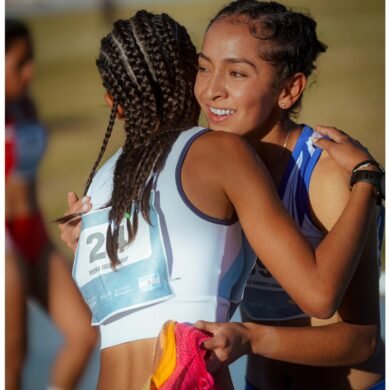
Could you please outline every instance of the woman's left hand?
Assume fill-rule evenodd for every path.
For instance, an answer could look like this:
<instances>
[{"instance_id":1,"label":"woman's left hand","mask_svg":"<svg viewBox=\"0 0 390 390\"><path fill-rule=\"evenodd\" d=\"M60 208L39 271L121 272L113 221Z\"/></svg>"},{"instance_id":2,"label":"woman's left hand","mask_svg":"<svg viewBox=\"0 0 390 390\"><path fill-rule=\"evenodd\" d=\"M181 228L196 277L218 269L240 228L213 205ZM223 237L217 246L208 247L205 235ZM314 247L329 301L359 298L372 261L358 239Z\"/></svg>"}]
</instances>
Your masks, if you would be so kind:
<instances>
[{"instance_id":1,"label":"woman's left hand","mask_svg":"<svg viewBox=\"0 0 390 390\"><path fill-rule=\"evenodd\" d=\"M338 165L350 174L356 165L364 161L373 159L367 148L363 146L360 142L354 139L344 132L333 127L323 126L316 126L315 130L323 136L328 138L318 138L314 136L313 139L314 144L322 149L326 150L331 157L335 160Z\"/></svg>"}]
</instances>

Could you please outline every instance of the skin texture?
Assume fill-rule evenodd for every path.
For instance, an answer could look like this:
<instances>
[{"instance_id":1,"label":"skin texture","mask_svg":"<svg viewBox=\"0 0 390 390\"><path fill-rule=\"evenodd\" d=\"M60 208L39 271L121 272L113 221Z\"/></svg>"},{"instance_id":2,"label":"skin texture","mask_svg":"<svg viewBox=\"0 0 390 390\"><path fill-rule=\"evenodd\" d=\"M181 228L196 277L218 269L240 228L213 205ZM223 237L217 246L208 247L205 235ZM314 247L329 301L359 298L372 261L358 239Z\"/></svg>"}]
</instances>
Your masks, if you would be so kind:
<instances>
[{"instance_id":1,"label":"skin texture","mask_svg":"<svg viewBox=\"0 0 390 390\"><path fill-rule=\"evenodd\" d=\"M314 253L279 201L268 172L249 144L240 136L223 131L212 131L201 136L190 146L183 165L181 175L184 192L193 205L208 215L219 218L229 219L236 213L252 246L272 273L276 275L296 301L310 312L325 318L333 314L341 299L350 278L350 272L356 267L361 249L360 244L365 241L365 224L371 220L374 198L371 186L360 182L355 187L341 219ZM100 388L125 389L146 381L148 370L135 365L129 367L128 361L119 356L136 356L151 351L151 340L142 340L107 348L102 355L111 357L102 359L100 379ZM275 121L282 109L279 105L293 104L295 94L269 92L270 73L264 80L264 90L256 91L255 97L266 100L272 94L273 104L258 110L252 117L249 112L250 105L242 96L228 101L229 105L218 105L217 108L232 109L235 115L243 120L248 119L241 129L240 135L245 135L249 141L259 139L261 134L255 125L260 119L270 131L277 123L281 136L283 127ZM230 77L238 75L218 66L224 72L218 74L219 78L209 85L216 85L215 92L203 94L200 84L195 91L203 108L210 103L222 103L226 93L217 81L230 82ZM361 161L368 158L367 153L355 148L352 154L346 156L334 150L348 170ZM62 239L74 249L78 234L67 234L74 229L79 229L79 221L75 219L74 226L61 225ZM67 212L80 211L82 204L74 194L69 194L70 208ZM286 86L286 91L294 91L299 88L301 77L297 77L294 83ZM256 69L266 72L267 64L254 58ZM201 69L198 79L204 76L207 81L209 73ZM213 61L211 52L207 51L206 56ZM146 360L145 368L151 364L151 358ZM227 122L217 120L219 125L224 126ZM240 89L234 83L231 91ZM258 81L260 72L253 76ZM291 254L291 258L286 259L285 253ZM117 375L112 375L113 366ZM116 362L112 367L108 361ZM218 127L214 130L226 130ZM335 129L335 136L339 134ZM253 86L254 80L249 85Z\"/></svg>"},{"instance_id":2,"label":"skin texture","mask_svg":"<svg viewBox=\"0 0 390 390\"><path fill-rule=\"evenodd\" d=\"M295 265L292 277L298 285L308 283L310 272L317 283L309 283L313 295L318 288L318 275L323 272L333 271L336 264L329 266L331 261L322 255L322 251L335 253L334 262L340 262L340 257L344 257L344 252L338 253L336 249L346 237L340 238L340 231L347 231L351 238L356 234L360 237L364 236L364 229L348 232L348 220L352 219L357 226L368 219L370 213L356 213L357 209L367 208L367 203L373 203L372 187L361 182L357 186L345 212L347 217L339 221L314 258L306 242L300 235L295 225L288 217L270 184L270 179L263 165L242 138L222 132L210 132L198 138L188 151L181 174L184 191L189 199L196 207L212 216L225 219L231 216L234 208L252 245L269 267L273 265L276 273L284 277L285 264L276 261L285 250L297 254L290 259ZM115 372L124 374L111 377L110 364L104 364L108 359L102 359L101 372L101 389L108 388L108 381L118 389L124 389L147 380L147 369L144 373L135 365L130 368L128 362L114 356L124 353L136 357L140 351L151 350L150 341L142 340L140 341L127 343L104 350L104 356L110 356L118 362L115 366ZM271 238L276 236L276 231L280 240L280 254L268 243ZM302 272L300 267L311 268L309 272ZM355 255L348 259L349 263L354 262ZM247 211L249 201L251 212ZM243 198L242 188L246 188ZM298 291L296 285L291 290ZM306 266L315 264L314 268ZM111 380L103 381L104 377ZM204 199L202 204L198 199ZM309 300L307 295L304 299Z\"/></svg>"},{"instance_id":3,"label":"skin texture","mask_svg":"<svg viewBox=\"0 0 390 390\"><path fill-rule=\"evenodd\" d=\"M63 336L64 341L54 360L51 373L50 384L57 388L66 389L75 388L80 377L96 344L97 332L90 326L91 316L89 310L83 301L72 279L70 265L68 261L56 251L52 243L48 241L41 249L38 263L32 266L19 256L14 246L7 247L6 262L6 287L5 291L6 301L6 389L18 389L26 350L26 303L27 297L34 297L47 312ZM6 102L20 98L25 94L32 77L33 61L29 56L29 47L26 39L20 38L13 42L8 49L5 57L6 83ZM39 208L36 193L36 180L27 180L18 175L11 173L7 178L5 193L5 200L6 220L10 221L35 215Z\"/></svg>"},{"instance_id":4,"label":"skin texture","mask_svg":"<svg viewBox=\"0 0 390 390\"><path fill-rule=\"evenodd\" d=\"M285 388L280 378L289 377L297 388L318 388L322 382L324 388L344 388L349 383L354 388L364 388L378 381L384 374L383 343L378 341L379 325L378 269L376 255L375 227L372 223L356 274L350 273L351 284L347 290L337 314L327 321L310 320L315 327L298 329L290 327L309 325L307 320L285 321L281 323L269 323L259 329L258 341L251 347L245 344L251 338L245 334L245 328L218 327L218 331L210 325L199 325L219 335L219 345L215 352L220 356L222 361L231 361L249 350L270 358L250 356L247 375L252 384L262 389ZM303 91L306 84L301 74L295 75L281 86L276 98L273 89L267 89L272 83L272 67L257 56L259 42L251 36L246 24L235 24L222 20L213 24L206 33L199 61L200 68L195 89L198 100L208 116L210 126L214 129L244 134L266 164L275 185L279 185L289 158L302 128L284 118L282 108L287 110ZM348 170L345 165L339 166L324 152L314 171L309 191L313 218L326 234L333 226L341 214L350 196ZM347 152L356 143L345 135L331 128L318 128L325 135L330 135L337 143L321 139L317 145L326 149L330 154ZM352 369L318 369L281 363L273 359L296 363L324 366L354 366L367 360L375 353L378 344L379 353L369 363ZM232 116L216 120L208 111L209 106L235 109ZM231 345L245 345L236 352ZM280 149L289 135L286 150ZM256 70L246 64L246 60L255 65ZM273 271L268 268L275 277L283 284ZM233 339L237 330L238 340ZM334 382L328 383L331 376ZM269 337L271 331L274 337ZM258 375L260 369L263 375Z\"/></svg>"}]
</instances>

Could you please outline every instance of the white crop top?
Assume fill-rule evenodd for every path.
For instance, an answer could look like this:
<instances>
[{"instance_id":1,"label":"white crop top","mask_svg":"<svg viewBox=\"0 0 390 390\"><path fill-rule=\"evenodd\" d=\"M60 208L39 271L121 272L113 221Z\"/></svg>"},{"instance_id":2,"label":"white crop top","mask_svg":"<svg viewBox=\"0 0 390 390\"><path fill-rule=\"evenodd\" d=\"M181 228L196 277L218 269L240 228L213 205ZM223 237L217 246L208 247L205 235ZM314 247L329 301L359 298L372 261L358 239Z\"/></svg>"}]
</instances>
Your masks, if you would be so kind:
<instances>
[{"instance_id":1,"label":"white crop top","mask_svg":"<svg viewBox=\"0 0 390 390\"><path fill-rule=\"evenodd\" d=\"M121 245L121 235L126 239L126 229L120 230L119 257L121 264L115 272L111 268L105 250L105 237L108 209L99 210L109 201L112 190L112 174L121 149L105 163L93 180L88 193L94 209L83 217L82 229L73 270L73 276L93 314L93 324L101 327L101 349L139 339L156 337L165 321L170 320L193 323L198 320L217 321L228 321L232 314L232 308L241 301L245 284L256 258L245 238L239 222L217 219L206 215L192 205L185 195L181 183L181 169L187 152L193 141L208 130L197 127L181 133L172 147L162 170L156 179L150 200L152 225L148 225L140 215L138 233L133 243L128 246Z\"/></svg>"}]
</instances>

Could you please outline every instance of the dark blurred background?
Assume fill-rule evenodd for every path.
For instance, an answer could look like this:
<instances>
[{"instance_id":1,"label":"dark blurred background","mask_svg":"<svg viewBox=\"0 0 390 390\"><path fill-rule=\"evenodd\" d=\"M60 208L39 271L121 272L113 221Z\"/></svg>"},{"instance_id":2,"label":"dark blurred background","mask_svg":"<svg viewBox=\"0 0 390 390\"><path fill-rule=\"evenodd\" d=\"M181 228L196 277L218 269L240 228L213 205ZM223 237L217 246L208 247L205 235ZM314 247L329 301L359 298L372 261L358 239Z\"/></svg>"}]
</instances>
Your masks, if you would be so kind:
<instances>
[{"instance_id":1,"label":"dark blurred background","mask_svg":"<svg viewBox=\"0 0 390 390\"><path fill-rule=\"evenodd\" d=\"M101 144L108 121L109 112L104 103L103 91L95 65L100 39L110 30L111 22L119 18L127 18L140 8L168 13L187 27L198 48L201 44L202 36L208 21L227 1L213 0L178 0L174 1L152 0L135 1L85 0L6 0L5 5L6 16L18 17L27 23L33 34L36 53L36 75L32 87L32 95L36 102L42 119L49 129L49 145L39 172L39 200L47 221L62 215L66 207L66 193L71 190L81 194L84 184ZM346 131L366 145L382 164L385 159L385 4L383 0L288 0L281 3L311 14L318 22L318 36L329 46L328 51L318 60L318 68L305 95L299 121L312 125L321 124L333 125ZM46 329L42 334L42 315L33 304L29 313L33 319L30 325L30 350L25 372L25 389L42 389L53 352L61 340L56 339L56 331L49 323L45 323ZM81 385L82 389L94 389L96 384L97 360L95 356ZM107 151L107 157L121 145L121 128L117 125ZM60 243L57 227L51 224L49 230L53 240L57 242L61 251L71 259L71 253ZM235 382L239 390L242 382L243 363L235 368ZM44 358L43 363L36 363L37 358Z\"/></svg>"}]
</instances>

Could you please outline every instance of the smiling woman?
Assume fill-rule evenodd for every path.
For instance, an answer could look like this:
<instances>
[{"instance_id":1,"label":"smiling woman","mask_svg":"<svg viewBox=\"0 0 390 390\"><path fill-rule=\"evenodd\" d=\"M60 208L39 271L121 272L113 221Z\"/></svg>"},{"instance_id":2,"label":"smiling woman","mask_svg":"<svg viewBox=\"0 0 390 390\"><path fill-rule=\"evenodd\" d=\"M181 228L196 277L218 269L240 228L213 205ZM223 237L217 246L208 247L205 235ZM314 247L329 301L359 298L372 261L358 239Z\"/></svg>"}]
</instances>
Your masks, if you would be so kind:
<instances>
[{"instance_id":1,"label":"smiling woman","mask_svg":"<svg viewBox=\"0 0 390 390\"><path fill-rule=\"evenodd\" d=\"M244 135L267 166L284 205L312 246L318 248L337 221L350 195L348 176L313 143L313 129L292 119L299 109L302 96L319 54L325 52L326 46L317 39L316 23L311 17L288 9L279 3L250 0L240 0L231 3L221 10L211 22L207 30L199 58L199 70L194 91L212 129ZM270 389L307 388L326 389L335 388L367 388L382 380L384 373L384 344L379 338L378 249L381 243L383 227L383 209L377 207L378 221L370 225L369 237L362 252L359 265L344 296L337 302L340 306L336 314L326 321L317 319L318 315L299 303L280 277L259 258L250 276L241 308L244 321L257 321L258 326L228 327L203 326L207 330L215 332L223 341L210 342L225 360L230 361L249 350L256 352L249 356L247 370L248 388ZM242 345L238 352L220 345ZM252 344L248 348L247 341L258 331ZM288 269L292 268L287 255L286 262ZM298 369L294 363L303 364Z\"/></svg>"},{"instance_id":2,"label":"smiling woman","mask_svg":"<svg viewBox=\"0 0 390 390\"><path fill-rule=\"evenodd\" d=\"M297 302L309 312L324 318L335 310L358 260L358 255L366 236L366 225L371 220L374 199L371 184L357 183L339 221L314 251L304 239L278 198L264 165L243 138L225 131L214 131L195 126L199 112L193 89L196 73L195 50L185 29L166 14L158 15L139 10L133 18L115 22L111 33L102 39L97 64L111 111L109 123L97 158L86 185L87 198L80 200L72 193L69 198L69 209L65 217L58 219L63 238L76 253L73 276L93 314L93 324L99 326L102 338L99 388L140 389L151 373L154 344L159 330L166 320L193 322L199 319L227 322L242 297L243 288L255 260L254 251L281 281ZM249 100L229 99L235 87L224 85L239 80L244 87L246 79L253 76L252 83L261 87L250 95L253 102L265 102L272 96L265 111L254 105L255 112L244 125L243 132L247 137L258 136L262 128L254 128L255 123L268 117L273 108L283 114L277 103L294 105L300 95L280 85L281 93L265 91L272 83L271 77L260 78L262 72L269 74L273 68L251 56L242 64L236 61L246 53L237 56L232 49L222 60L227 71L219 72L221 62L216 61L217 72L200 72L199 77L211 75L209 88L205 85L206 106L210 105L224 126L238 114L243 122L250 113ZM331 145L332 153L347 172L370 155L334 128L322 130L338 142L316 141L325 148ZM96 172L117 118L124 119L125 144ZM216 383L226 390L231 388L230 378L224 369L214 375ZM246 86L242 99L251 92ZM346 248L340 252L341 242L346 243ZM80 211L86 212L91 210L80 219ZM213 66L214 58L206 52Z\"/></svg>"},{"instance_id":3,"label":"smiling woman","mask_svg":"<svg viewBox=\"0 0 390 390\"><path fill-rule=\"evenodd\" d=\"M209 126L214 129L236 132L240 134L250 134L260 126L269 127L266 123L276 119L274 110L279 97L279 91L274 86L274 75L273 68L270 63L263 60L257 55L258 42L255 37L248 36L248 28L246 24L240 23L229 23L223 20L212 24L207 31L199 58L199 70L195 87L195 94L208 120ZM258 102L254 108L253 104L254 101ZM245 45L241 44L245 40Z\"/></svg>"}]
</instances>

